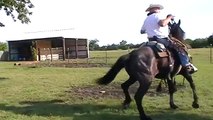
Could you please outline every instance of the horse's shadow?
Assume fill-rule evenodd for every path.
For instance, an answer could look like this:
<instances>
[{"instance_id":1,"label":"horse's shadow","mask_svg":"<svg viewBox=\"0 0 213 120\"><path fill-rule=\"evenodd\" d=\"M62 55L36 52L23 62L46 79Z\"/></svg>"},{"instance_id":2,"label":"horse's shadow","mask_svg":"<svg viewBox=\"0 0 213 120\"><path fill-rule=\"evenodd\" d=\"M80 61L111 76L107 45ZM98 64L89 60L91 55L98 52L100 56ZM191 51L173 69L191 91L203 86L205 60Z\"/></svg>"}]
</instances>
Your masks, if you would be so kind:
<instances>
[{"instance_id":1,"label":"horse's shadow","mask_svg":"<svg viewBox=\"0 0 213 120\"><path fill-rule=\"evenodd\" d=\"M112 120L123 119L121 120L137 119L138 117L137 115L133 115L129 116L125 115L124 116L117 114L112 114L120 109L120 106L97 105L95 103L93 104L66 104L64 101L60 100L52 100L50 101L25 101L18 103L21 105L17 106L13 106L6 104L0 104L0 110L12 112L16 114L22 114L20 115L30 116L34 115L46 117L52 116L65 117L69 117L73 119L74 120L87 120L91 119L96 120L101 120L99 119L106 120L110 119ZM101 112L105 110L110 111L108 112Z\"/></svg>"},{"instance_id":2,"label":"horse's shadow","mask_svg":"<svg viewBox=\"0 0 213 120\"><path fill-rule=\"evenodd\" d=\"M128 120L132 119L139 120L138 113L136 112L133 114L127 114L124 110L122 113L121 106L119 105L115 106L105 105L99 105L94 103L92 104L66 104L64 101L60 100L53 100L49 101L26 101L20 102L20 106L13 106L5 104L0 104L0 110L12 112L16 114L22 114L20 115L30 116L34 115L46 117L50 116L69 117L73 119L74 120L90 120L88 119L97 120L110 120L108 119L115 120ZM195 114L183 114L185 113L177 114L172 114L175 112L168 109L166 110L161 111L154 113L156 114L151 115L154 120L189 120L190 117L194 120L213 120L212 118L205 117L203 116L199 116Z\"/></svg>"},{"instance_id":3,"label":"horse's shadow","mask_svg":"<svg viewBox=\"0 0 213 120\"><path fill-rule=\"evenodd\" d=\"M6 80L10 78L3 77L0 77L0 81Z\"/></svg>"}]
</instances>

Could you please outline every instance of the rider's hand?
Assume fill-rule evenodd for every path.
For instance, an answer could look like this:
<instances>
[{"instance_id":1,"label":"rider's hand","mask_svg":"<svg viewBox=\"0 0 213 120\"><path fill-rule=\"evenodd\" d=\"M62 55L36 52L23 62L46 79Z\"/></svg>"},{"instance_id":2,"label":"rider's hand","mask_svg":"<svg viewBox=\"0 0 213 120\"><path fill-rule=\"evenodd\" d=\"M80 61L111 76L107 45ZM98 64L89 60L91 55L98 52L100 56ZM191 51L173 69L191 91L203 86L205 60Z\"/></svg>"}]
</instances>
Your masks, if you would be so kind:
<instances>
[{"instance_id":1,"label":"rider's hand","mask_svg":"<svg viewBox=\"0 0 213 120\"><path fill-rule=\"evenodd\" d=\"M145 34L147 32L145 30L141 30L140 32L141 34Z\"/></svg>"},{"instance_id":2,"label":"rider's hand","mask_svg":"<svg viewBox=\"0 0 213 120\"><path fill-rule=\"evenodd\" d=\"M175 16L171 14L169 14L168 13L167 18L169 18L173 21Z\"/></svg>"}]
</instances>

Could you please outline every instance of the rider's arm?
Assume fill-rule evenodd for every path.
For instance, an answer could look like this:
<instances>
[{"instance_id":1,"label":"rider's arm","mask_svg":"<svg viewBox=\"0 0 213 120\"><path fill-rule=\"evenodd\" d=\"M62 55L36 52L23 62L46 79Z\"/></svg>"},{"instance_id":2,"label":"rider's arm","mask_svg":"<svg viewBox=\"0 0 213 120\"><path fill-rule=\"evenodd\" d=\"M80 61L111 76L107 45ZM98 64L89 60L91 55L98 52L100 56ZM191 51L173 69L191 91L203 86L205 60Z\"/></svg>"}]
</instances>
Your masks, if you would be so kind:
<instances>
[{"instance_id":1,"label":"rider's arm","mask_svg":"<svg viewBox=\"0 0 213 120\"><path fill-rule=\"evenodd\" d=\"M140 32L141 34L145 34L146 32L146 31L141 29Z\"/></svg>"},{"instance_id":2,"label":"rider's arm","mask_svg":"<svg viewBox=\"0 0 213 120\"><path fill-rule=\"evenodd\" d=\"M162 27L166 26L171 20L172 18L173 20L173 16L171 16L173 15L169 16L165 19L159 20L158 24Z\"/></svg>"},{"instance_id":3,"label":"rider's arm","mask_svg":"<svg viewBox=\"0 0 213 120\"><path fill-rule=\"evenodd\" d=\"M146 33L145 24L145 22L141 28L140 32L141 34L145 34Z\"/></svg>"}]
</instances>

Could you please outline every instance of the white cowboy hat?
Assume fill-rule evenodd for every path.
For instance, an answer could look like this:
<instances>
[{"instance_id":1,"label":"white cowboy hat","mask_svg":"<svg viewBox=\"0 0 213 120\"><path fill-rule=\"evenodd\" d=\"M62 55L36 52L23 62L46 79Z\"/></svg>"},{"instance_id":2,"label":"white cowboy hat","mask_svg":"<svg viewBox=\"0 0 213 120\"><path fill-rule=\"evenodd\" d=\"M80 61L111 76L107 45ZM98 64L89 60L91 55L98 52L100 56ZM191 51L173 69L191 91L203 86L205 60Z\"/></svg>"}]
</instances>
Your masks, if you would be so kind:
<instances>
[{"instance_id":1,"label":"white cowboy hat","mask_svg":"<svg viewBox=\"0 0 213 120\"><path fill-rule=\"evenodd\" d=\"M158 4L150 4L150 5L146 10L146 12L151 10L153 8L159 8L160 10L164 8L162 5Z\"/></svg>"}]
</instances>

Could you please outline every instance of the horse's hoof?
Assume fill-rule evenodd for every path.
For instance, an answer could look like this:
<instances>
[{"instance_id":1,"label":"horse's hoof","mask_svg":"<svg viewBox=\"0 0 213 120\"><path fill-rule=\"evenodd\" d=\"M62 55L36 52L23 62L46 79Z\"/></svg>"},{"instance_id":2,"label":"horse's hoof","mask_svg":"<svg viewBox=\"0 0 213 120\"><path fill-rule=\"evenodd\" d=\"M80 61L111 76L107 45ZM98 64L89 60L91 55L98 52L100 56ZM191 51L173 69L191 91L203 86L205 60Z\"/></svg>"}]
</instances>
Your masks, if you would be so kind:
<instances>
[{"instance_id":1,"label":"horse's hoof","mask_svg":"<svg viewBox=\"0 0 213 120\"><path fill-rule=\"evenodd\" d=\"M194 102L193 101L192 107L195 108L199 108L199 104Z\"/></svg>"},{"instance_id":2,"label":"horse's hoof","mask_svg":"<svg viewBox=\"0 0 213 120\"><path fill-rule=\"evenodd\" d=\"M152 120L151 117L147 117L147 120Z\"/></svg>"},{"instance_id":3,"label":"horse's hoof","mask_svg":"<svg viewBox=\"0 0 213 120\"><path fill-rule=\"evenodd\" d=\"M156 92L162 92L162 87L159 85L156 90Z\"/></svg>"},{"instance_id":4,"label":"horse's hoof","mask_svg":"<svg viewBox=\"0 0 213 120\"><path fill-rule=\"evenodd\" d=\"M177 87L174 87L174 92L177 92Z\"/></svg>"},{"instance_id":5,"label":"horse's hoof","mask_svg":"<svg viewBox=\"0 0 213 120\"><path fill-rule=\"evenodd\" d=\"M178 107L178 106L174 104L170 104L170 108L173 109L177 109Z\"/></svg>"},{"instance_id":6,"label":"horse's hoof","mask_svg":"<svg viewBox=\"0 0 213 120\"><path fill-rule=\"evenodd\" d=\"M128 109L129 107L129 105L123 105L123 109Z\"/></svg>"},{"instance_id":7,"label":"horse's hoof","mask_svg":"<svg viewBox=\"0 0 213 120\"><path fill-rule=\"evenodd\" d=\"M123 104L122 102L123 109L128 109L130 106L131 100L124 100Z\"/></svg>"},{"instance_id":8,"label":"horse's hoof","mask_svg":"<svg viewBox=\"0 0 213 120\"><path fill-rule=\"evenodd\" d=\"M148 116L144 117L146 118L143 117L139 120L152 120L152 118Z\"/></svg>"},{"instance_id":9,"label":"horse's hoof","mask_svg":"<svg viewBox=\"0 0 213 120\"><path fill-rule=\"evenodd\" d=\"M130 104L127 104L123 103L123 109L128 109L130 106Z\"/></svg>"}]
</instances>

